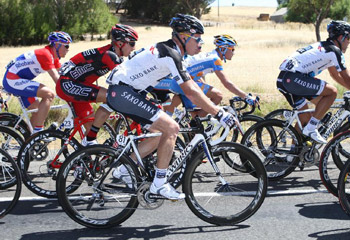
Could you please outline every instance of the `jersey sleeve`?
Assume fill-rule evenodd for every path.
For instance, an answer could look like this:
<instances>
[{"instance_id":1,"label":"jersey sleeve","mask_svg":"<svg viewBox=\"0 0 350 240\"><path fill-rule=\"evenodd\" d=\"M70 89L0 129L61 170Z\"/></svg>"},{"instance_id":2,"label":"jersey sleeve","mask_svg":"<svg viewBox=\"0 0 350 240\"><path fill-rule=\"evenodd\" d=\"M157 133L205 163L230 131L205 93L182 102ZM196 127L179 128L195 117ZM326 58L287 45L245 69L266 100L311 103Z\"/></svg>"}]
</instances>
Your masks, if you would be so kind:
<instances>
[{"instance_id":1,"label":"jersey sleeve","mask_svg":"<svg viewBox=\"0 0 350 240\"><path fill-rule=\"evenodd\" d=\"M38 49L34 51L34 52L39 63L42 69L46 71L52 69L57 68L56 65L56 64L52 55L48 49L42 48L44 49Z\"/></svg>"},{"instance_id":2,"label":"jersey sleeve","mask_svg":"<svg viewBox=\"0 0 350 240\"><path fill-rule=\"evenodd\" d=\"M102 59L102 61L108 68L110 70L114 69L115 67L123 62L123 59L117 56L114 52L110 51L106 51L103 56Z\"/></svg>"},{"instance_id":3,"label":"jersey sleeve","mask_svg":"<svg viewBox=\"0 0 350 240\"><path fill-rule=\"evenodd\" d=\"M216 58L215 60L214 58L213 65L213 70L216 71L222 71L223 69L223 64L221 59L220 58Z\"/></svg>"}]
</instances>

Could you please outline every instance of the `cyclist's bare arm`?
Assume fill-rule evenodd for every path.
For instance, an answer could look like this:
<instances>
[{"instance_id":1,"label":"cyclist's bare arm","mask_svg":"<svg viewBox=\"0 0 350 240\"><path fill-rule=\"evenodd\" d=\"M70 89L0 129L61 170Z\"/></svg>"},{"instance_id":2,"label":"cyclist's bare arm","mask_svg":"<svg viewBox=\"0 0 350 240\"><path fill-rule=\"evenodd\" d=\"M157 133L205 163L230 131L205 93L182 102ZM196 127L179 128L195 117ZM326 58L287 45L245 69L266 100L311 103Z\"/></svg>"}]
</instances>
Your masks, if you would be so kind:
<instances>
[{"instance_id":1,"label":"cyclist's bare arm","mask_svg":"<svg viewBox=\"0 0 350 240\"><path fill-rule=\"evenodd\" d=\"M340 72L337 71L336 67L332 66L333 67L329 67L328 70L332 78L337 82L348 89L350 89L350 76L348 70L346 69Z\"/></svg>"},{"instance_id":2,"label":"cyclist's bare arm","mask_svg":"<svg viewBox=\"0 0 350 240\"><path fill-rule=\"evenodd\" d=\"M51 69L47 71L52 79L53 79L55 83L57 82L59 78L59 74L57 70L55 69Z\"/></svg>"},{"instance_id":3,"label":"cyclist's bare arm","mask_svg":"<svg viewBox=\"0 0 350 240\"><path fill-rule=\"evenodd\" d=\"M220 79L221 82L224 86L227 89L231 92L240 97L244 99L247 95L246 93L239 88L233 83L229 80L222 70L219 70L215 71L216 76Z\"/></svg>"},{"instance_id":4,"label":"cyclist's bare arm","mask_svg":"<svg viewBox=\"0 0 350 240\"><path fill-rule=\"evenodd\" d=\"M210 100L209 98L205 96L205 95L198 85L192 80L190 80L180 84L180 86L185 94L194 104L198 106L205 111L215 116L218 112L219 111L219 107L215 106Z\"/></svg>"}]
</instances>

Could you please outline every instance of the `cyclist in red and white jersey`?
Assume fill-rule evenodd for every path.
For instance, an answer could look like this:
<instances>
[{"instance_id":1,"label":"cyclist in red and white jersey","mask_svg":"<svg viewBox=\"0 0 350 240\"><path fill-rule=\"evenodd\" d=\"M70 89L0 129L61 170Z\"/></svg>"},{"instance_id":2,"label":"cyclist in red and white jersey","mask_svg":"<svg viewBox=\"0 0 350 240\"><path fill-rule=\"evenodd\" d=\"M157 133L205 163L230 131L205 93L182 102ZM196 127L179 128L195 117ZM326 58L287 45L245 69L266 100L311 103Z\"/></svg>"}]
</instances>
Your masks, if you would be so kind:
<instances>
[{"instance_id":1,"label":"cyclist in red and white jersey","mask_svg":"<svg viewBox=\"0 0 350 240\"><path fill-rule=\"evenodd\" d=\"M183 64L183 56L187 55L193 55L199 52L202 43L201 36L204 32L204 28L201 22L195 17L181 14L177 14L171 21L169 25L173 28L172 39L165 42L160 42L142 49L131 56L129 60L124 62L113 70L107 80L110 85L107 96L107 102L110 107L123 114L142 124L148 125L150 131L163 133L160 138L148 139L139 144L139 149L142 157L152 152L156 148L158 158L156 166L156 174L149 191L154 194L159 194L170 199L181 199L185 196L176 191L170 184L166 182L166 173L174 148L176 139L179 129L179 125L168 115L146 99L146 95L147 91L152 89L159 81L170 74L175 81L179 84L188 98L197 105L212 115L216 116L223 125L232 127L235 121L233 116L211 102L204 94L195 82L191 78ZM114 176L126 182L127 180L127 171L121 167L113 172Z\"/></svg>"},{"instance_id":2,"label":"cyclist in red and white jersey","mask_svg":"<svg viewBox=\"0 0 350 240\"><path fill-rule=\"evenodd\" d=\"M55 92L43 84L35 81L33 79L42 73L47 72L56 84L59 78L58 70L61 66L59 60L67 54L69 47L69 45L72 41L71 37L67 33L60 31L56 32L51 32L48 37L48 40L50 44L42 48L30 51L21 55L7 65L5 75L3 81L3 87L7 92L21 97L24 107L31 109L39 108L37 112L32 114L30 122L34 128L34 133L43 130L45 120L55 95ZM41 98L40 103L37 98L37 97Z\"/></svg>"},{"instance_id":3,"label":"cyclist in red and white jersey","mask_svg":"<svg viewBox=\"0 0 350 240\"><path fill-rule=\"evenodd\" d=\"M93 102L106 102L106 97L107 89L103 87L93 84L98 78L106 74L116 66L123 62L123 56L128 56L135 48L135 43L138 39L138 34L131 26L119 24L117 24L111 28L111 34L112 42L105 46L84 51L76 55L63 65L60 72L61 75L57 83L56 88L57 95L61 98L69 102L72 102L76 114L81 118L94 116L94 111L90 103ZM86 145L88 140L96 138L96 135L99 129L90 122L84 125L89 133L83 140L81 144ZM108 116L111 110L107 107L100 107L97 111Z\"/></svg>"},{"instance_id":4,"label":"cyclist in red and white jersey","mask_svg":"<svg viewBox=\"0 0 350 240\"><path fill-rule=\"evenodd\" d=\"M345 61L344 54L348 48L350 36L350 26L347 22L341 21L332 21L327 25L327 30L329 34L329 38L325 41L318 42L303 48L298 49L295 53L284 60L280 67L281 71L277 80L277 87L287 100L292 107L302 110L307 109L307 99L316 105L315 110L312 117L309 115L300 116L303 126L306 122L308 124L303 128L302 133L307 136L320 143L325 144L327 140L322 137L318 131L317 126L320 120L328 110L333 103L337 95L337 89L333 86L326 83L326 82L315 77L324 70L327 69L334 80L346 88L350 90L350 76L348 71L345 66Z\"/></svg>"}]
</instances>

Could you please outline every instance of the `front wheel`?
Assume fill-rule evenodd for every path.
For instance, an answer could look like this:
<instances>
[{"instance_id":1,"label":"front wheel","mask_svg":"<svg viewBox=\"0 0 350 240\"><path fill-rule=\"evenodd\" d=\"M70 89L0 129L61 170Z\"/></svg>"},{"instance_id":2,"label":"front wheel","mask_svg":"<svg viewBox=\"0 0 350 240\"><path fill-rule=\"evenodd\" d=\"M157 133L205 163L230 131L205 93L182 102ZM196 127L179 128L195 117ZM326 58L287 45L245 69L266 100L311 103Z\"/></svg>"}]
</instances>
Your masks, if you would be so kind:
<instances>
[{"instance_id":1,"label":"front wheel","mask_svg":"<svg viewBox=\"0 0 350 240\"><path fill-rule=\"evenodd\" d=\"M215 164L221 174L216 173L203 150L199 151L194 157L185 173L185 177L183 185L183 190L186 194L186 203L194 214L203 220L209 223L219 225L231 225L236 224L245 220L254 214L260 207L264 200L267 190L267 179L266 172L263 165L257 156L249 149L241 144L229 142L223 142L211 148ZM245 170L241 171L229 165L228 165L224 158L230 157L232 161L240 161Z\"/></svg>"},{"instance_id":2,"label":"front wheel","mask_svg":"<svg viewBox=\"0 0 350 240\"><path fill-rule=\"evenodd\" d=\"M79 150L69 156L60 169L58 176L57 183L58 199L60 204L69 217L78 223L87 227L94 228L108 228L116 226L129 218L134 212L138 206L137 195L137 179L139 179L138 171L133 161L113 148L105 145L94 145L84 149ZM130 177L123 182L114 178L113 173L114 168L123 165L124 165L128 172ZM71 185L76 191L67 191Z\"/></svg>"}]
</instances>

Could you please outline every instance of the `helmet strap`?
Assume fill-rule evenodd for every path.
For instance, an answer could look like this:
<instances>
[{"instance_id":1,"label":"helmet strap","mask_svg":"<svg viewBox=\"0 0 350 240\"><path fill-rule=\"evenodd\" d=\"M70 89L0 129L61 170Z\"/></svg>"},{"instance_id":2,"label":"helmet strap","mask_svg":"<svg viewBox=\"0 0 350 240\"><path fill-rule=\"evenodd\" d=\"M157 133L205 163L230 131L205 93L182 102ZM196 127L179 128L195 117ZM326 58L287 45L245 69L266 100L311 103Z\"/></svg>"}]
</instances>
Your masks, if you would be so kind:
<instances>
[{"instance_id":1,"label":"helmet strap","mask_svg":"<svg viewBox=\"0 0 350 240\"><path fill-rule=\"evenodd\" d=\"M226 56L225 56L228 49L223 47L220 47L219 50L222 55L224 61L226 64Z\"/></svg>"},{"instance_id":2,"label":"helmet strap","mask_svg":"<svg viewBox=\"0 0 350 240\"><path fill-rule=\"evenodd\" d=\"M184 51L184 57L188 56L187 55L187 52L186 47L187 39L185 43L183 42L179 36L180 35L176 32L173 32L173 36L174 34L175 36L181 44Z\"/></svg>"},{"instance_id":3,"label":"helmet strap","mask_svg":"<svg viewBox=\"0 0 350 240\"><path fill-rule=\"evenodd\" d=\"M60 43L59 42L57 48L55 43L53 43L54 48L55 48L58 59L61 59L61 57L59 53L59 49L61 48L62 44Z\"/></svg>"}]
</instances>

